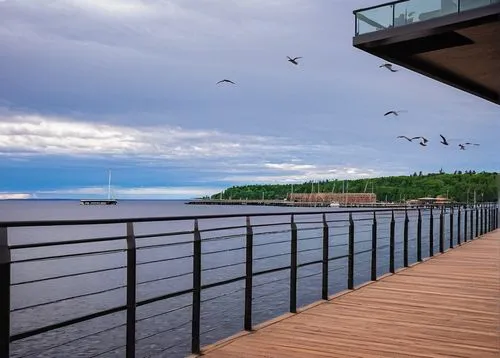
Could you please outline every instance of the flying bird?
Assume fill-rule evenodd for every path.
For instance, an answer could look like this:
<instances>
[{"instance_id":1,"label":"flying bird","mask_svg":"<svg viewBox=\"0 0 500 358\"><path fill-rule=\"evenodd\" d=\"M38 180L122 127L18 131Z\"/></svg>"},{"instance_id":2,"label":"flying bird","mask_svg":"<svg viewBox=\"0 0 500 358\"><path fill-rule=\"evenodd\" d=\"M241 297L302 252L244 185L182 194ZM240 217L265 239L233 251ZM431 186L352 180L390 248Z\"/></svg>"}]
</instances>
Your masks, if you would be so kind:
<instances>
[{"instance_id":1,"label":"flying bird","mask_svg":"<svg viewBox=\"0 0 500 358\"><path fill-rule=\"evenodd\" d=\"M422 137L414 137L410 138L406 136L401 135L401 136L396 137L399 138L403 138L409 141L410 142L414 141L413 140L421 138Z\"/></svg>"},{"instance_id":2,"label":"flying bird","mask_svg":"<svg viewBox=\"0 0 500 358\"><path fill-rule=\"evenodd\" d=\"M392 110L387 112L383 115L386 116L392 114L396 116L399 116L399 113L407 112L404 110L400 110L398 111Z\"/></svg>"},{"instance_id":3,"label":"flying bird","mask_svg":"<svg viewBox=\"0 0 500 358\"><path fill-rule=\"evenodd\" d=\"M230 83L234 85L236 84L232 81L227 79L223 79L223 80L217 82L217 84L226 83Z\"/></svg>"},{"instance_id":4,"label":"flying bird","mask_svg":"<svg viewBox=\"0 0 500 358\"><path fill-rule=\"evenodd\" d=\"M422 146L426 146L428 145L424 142L422 140L419 144Z\"/></svg>"},{"instance_id":5,"label":"flying bird","mask_svg":"<svg viewBox=\"0 0 500 358\"><path fill-rule=\"evenodd\" d=\"M467 142L463 144L467 145L471 145L478 146L481 144Z\"/></svg>"},{"instance_id":6,"label":"flying bird","mask_svg":"<svg viewBox=\"0 0 500 358\"><path fill-rule=\"evenodd\" d=\"M298 64L297 60L303 58L301 57L290 58L288 55L287 57L289 62L290 62L295 65L299 65Z\"/></svg>"},{"instance_id":7,"label":"flying bird","mask_svg":"<svg viewBox=\"0 0 500 358\"><path fill-rule=\"evenodd\" d=\"M379 68L385 68L391 71L391 72L395 72L399 71L397 69L393 69L392 64L386 63L384 64L379 66Z\"/></svg>"},{"instance_id":8,"label":"flying bird","mask_svg":"<svg viewBox=\"0 0 500 358\"><path fill-rule=\"evenodd\" d=\"M460 150L466 150L465 145L463 144L459 144Z\"/></svg>"},{"instance_id":9,"label":"flying bird","mask_svg":"<svg viewBox=\"0 0 500 358\"><path fill-rule=\"evenodd\" d=\"M428 141L429 140L424 137L420 137L422 140L424 144L428 142Z\"/></svg>"},{"instance_id":10,"label":"flying bird","mask_svg":"<svg viewBox=\"0 0 500 358\"><path fill-rule=\"evenodd\" d=\"M442 143L444 145L449 145L449 144L444 136L440 134L441 139L442 137L442 141L439 142Z\"/></svg>"}]
</instances>

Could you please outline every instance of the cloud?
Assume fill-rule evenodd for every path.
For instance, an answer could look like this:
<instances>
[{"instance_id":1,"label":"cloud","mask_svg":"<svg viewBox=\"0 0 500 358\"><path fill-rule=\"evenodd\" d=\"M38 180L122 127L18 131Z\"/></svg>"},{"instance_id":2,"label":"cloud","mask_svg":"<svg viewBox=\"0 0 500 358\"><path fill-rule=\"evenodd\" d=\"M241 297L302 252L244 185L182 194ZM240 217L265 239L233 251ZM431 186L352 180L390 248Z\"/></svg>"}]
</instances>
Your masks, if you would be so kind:
<instances>
[{"instance_id":1,"label":"cloud","mask_svg":"<svg viewBox=\"0 0 500 358\"><path fill-rule=\"evenodd\" d=\"M54 155L104 157L108 156L129 157L138 160L171 160L175 161L210 158L268 158L288 156L303 157L333 151L349 154L355 151L370 151L369 147L355 146L337 146L326 143L310 143L306 141L294 144L290 138L282 137L248 135L210 130L197 130L165 125L159 126L131 126L103 124L74 120L70 118L54 117L32 114L9 114L4 110L0 117L0 155ZM289 170L314 168L309 164L264 163L265 168Z\"/></svg>"},{"instance_id":2,"label":"cloud","mask_svg":"<svg viewBox=\"0 0 500 358\"><path fill-rule=\"evenodd\" d=\"M281 170L292 171L308 169L313 169L316 167L312 165L305 165L289 163L267 163L266 162L265 167L273 169L277 169Z\"/></svg>"},{"instance_id":3,"label":"cloud","mask_svg":"<svg viewBox=\"0 0 500 358\"><path fill-rule=\"evenodd\" d=\"M355 179L375 177L384 173L375 169L365 168L347 167L339 165L297 165L289 163L281 163L279 164L273 164L269 167L277 170L274 171L258 172L242 174L229 175L222 178L226 181L240 183L296 183L310 181L322 180L335 178L350 179ZM405 170L390 169L383 172L390 173L394 175L405 174Z\"/></svg>"},{"instance_id":4,"label":"cloud","mask_svg":"<svg viewBox=\"0 0 500 358\"><path fill-rule=\"evenodd\" d=\"M96 0L78 1L72 0L68 1L66 0L66 3L71 5L77 7L90 11L104 12L107 16L121 16L128 15L139 16L143 16L148 13L150 9L145 2L138 1L132 0L110 0L102 1Z\"/></svg>"},{"instance_id":5,"label":"cloud","mask_svg":"<svg viewBox=\"0 0 500 358\"><path fill-rule=\"evenodd\" d=\"M240 136L216 131L188 130L179 127L165 126L134 127L91 123L82 121L77 121L66 118L48 117L37 115L0 116L0 154L39 155L61 155L76 156L81 155L100 156L113 155L147 157L162 159L202 158L207 157L233 156L261 143L270 142L272 138L253 136Z\"/></svg>"},{"instance_id":6,"label":"cloud","mask_svg":"<svg viewBox=\"0 0 500 358\"><path fill-rule=\"evenodd\" d=\"M24 193L12 193L0 192L0 200L12 200L25 199L29 199L33 197L33 195L32 194Z\"/></svg>"}]
</instances>

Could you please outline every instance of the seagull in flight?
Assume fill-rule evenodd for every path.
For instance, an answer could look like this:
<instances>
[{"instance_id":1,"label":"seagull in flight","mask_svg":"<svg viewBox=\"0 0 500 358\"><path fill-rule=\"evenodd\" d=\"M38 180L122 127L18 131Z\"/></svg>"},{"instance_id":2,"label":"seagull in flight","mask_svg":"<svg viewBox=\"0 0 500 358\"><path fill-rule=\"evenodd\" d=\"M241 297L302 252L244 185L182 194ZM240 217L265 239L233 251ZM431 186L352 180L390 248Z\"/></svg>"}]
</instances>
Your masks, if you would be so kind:
<instances>
[{"instance_id":1,"label":"seagull in flight","mask_svg":"<svg viewBox=\"0 0 500 358\"><path fill-rule=\"evenodd\" d=\"M230 83L234 85L236 84L232 81L227 79L224 79L219 81L218 80L217 84L226 83Z\"/></svg>"},{"instance_id":2,"label":"seagull in flight","mask_svg":"<svg viewBox=\"0 0 500 358\"><path fill-rule=\"evenodd\" d=\"M465 145L463 144L459 144L460 150L466 150Z\"/></svg>"},{"instance_id":3,"label":"seagull in flight","mask_svg":"<svg viewBox=\"0 0 500 358\"><path fill-rule=\"evenodd\" d=\"M467 142L463 144L468 145L479 146L480 144Z\"/></svg>"},{"instance_id":4,"label":"seagull in flight","mask_svg":"<svg viewBox=\"0 0 500 358\"><path fill-rule=\"evenodd\" d=\"M386 116L392 114L395 116L399 116L399 113L407 112L404 110L400 110L398 111L392 110L387 112L383 115Z\"/></svg>"},{"instance_id":5,"label":"seagull in flight","mask_svg":"<svg viewBox=\"0 0 500 358\"><path fill-rule=\"evenodd\" d=\"M444 145L449 145L448 141L446 139L443 135L440 134L440 136L442 139L443 140L439 142L442 143Z\"/></svg>"},{"instance_id":6,"label":"seagull in flight","mask_svg":"<svg viewBox=\"0 0 500 358\"><path fill-rule=\"evenodd\" d=\"M422 146L426 146L428 145L424 142L422 140L419 144Z\"/></svg>"},{"instance_id":7,"label":"seagull in flight","mask_svg":"<svg viewBox=\"0 0 500 358\"><path fill-rule=\"evenodd\" d=\"M421 138L422 137L418 137L420 136L410 138L406 136L401 135L396 138L403 138L409 141L410 142L414 141L413 140Z\"/></svg>"},{"instance_id":8,"label":"seagull in flight","mask_svg":"<svg viewBox=\"0 0 500 358\"><path fill-rule=\"evenodd\" d=\"M297 60L303 58L301 57L296 57L292 58L288 56L287 57L289 62L290 62L295 65L299 65L298 64Z\"/></svg>"},{"instance_id":9,"label":"seagull in flight","mask_svg":"<svg viewBox=\"0 0 500 358\"><path fill-rule=\"evenodd\" d=\"M379 68L385 68L392 72L395 72L399 71L397 69L393 69L392 64L388 63L386 63L384 64L379 66Z\"/></svg>"},{"instance_id":10,"label":"seagull in flight","mask_svg":"<svg viewBox=\"0 0 500 358\"><path fill-rule=\"evenodd\" d=\"M423 140L422 141L424 144L428 142L428 141L429 140L424 137L419 137Z\"/></svg>"}]
</instances>

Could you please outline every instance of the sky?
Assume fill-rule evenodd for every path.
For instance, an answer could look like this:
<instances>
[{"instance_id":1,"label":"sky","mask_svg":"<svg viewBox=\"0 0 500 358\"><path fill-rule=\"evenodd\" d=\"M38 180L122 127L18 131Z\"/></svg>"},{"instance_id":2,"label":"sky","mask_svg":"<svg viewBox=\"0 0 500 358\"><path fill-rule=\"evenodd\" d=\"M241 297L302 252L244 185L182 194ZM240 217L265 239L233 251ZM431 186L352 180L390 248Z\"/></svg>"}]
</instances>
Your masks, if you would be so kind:
<instances>
[{"instance_id":1,"label":"sky","mask_svg":"<svg viewBox=\"0 0 500 358\"><path fill-rule=\"evenodd\" d=\"M455 170L497 171L500 167L497 139L500 128L500 107L456 89L404 69L394 73L378 67L383 61L353 47L354 9L379 4L378 0L7 0L0 0L0 198L86 198L107 196L108 169L112 171L113 194L118 198L189 198L213 194L228 186L258 183L289 183L313 180L357 178ZM399 135L424 136L431 140L427 148L395 138ZM481 146L459 152L457 144L463 141L479 142ZM408 110L397 117L383 117L384 112L394 109ZM452 142L448 148L439 144L439 134L443 134ZM302 56L297 67L287 61L287 56ZM224 78L233 80L237 85L215 83Z\"/></svg>"}]
</instances>

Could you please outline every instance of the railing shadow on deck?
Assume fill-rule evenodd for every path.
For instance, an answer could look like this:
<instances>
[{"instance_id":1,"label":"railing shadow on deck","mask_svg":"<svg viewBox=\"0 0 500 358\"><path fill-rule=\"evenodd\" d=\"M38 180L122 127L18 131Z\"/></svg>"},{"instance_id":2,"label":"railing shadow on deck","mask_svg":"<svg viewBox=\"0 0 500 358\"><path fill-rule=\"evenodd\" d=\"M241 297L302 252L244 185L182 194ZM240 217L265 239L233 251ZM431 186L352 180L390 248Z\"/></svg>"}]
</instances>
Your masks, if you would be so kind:
<instances>
[{"instance_id":1,"label":"railing shadow on deck","mask_svg":"<svg viewBox=\"0 0 500 358\"><path fill-rule=\"evenodd\" d=\"M345 284L348 290L363 282L375 279L387 271L394 273L398 267L421 261L427 256L450 249L498 227L498 208L495 203L473 207L455 207L436 209L349 210L243 214L182 217L28 222L0 222L0 357L7 357L110 356L143 357L184 355L201 352L202 336L218 329L221 321L238 330L252 330L256 322L254 309L257 300L288 294L287 311L295 313L300 302L311 298L311 294L317 292L320 299L326 300L333 290ZM242 295L240 300L227 299L217 308L214 301L237 293ZM308 278L309 283L305 294L298 294L300 280ZM288 287L255 293L268 285L277 286L288 283ZM209 313L222 314L222 318L207 317L204 306L210 307ZM67 240L67 236L89 236L83 239ZM236 321L230 316L238 311L242 320ZM100 285L101 289L89 292L88 287ZM277 311L268 309L260 318ZM306 270L305 274L299 277L299 270ZM344 277L339 276L339 271L346 271ZM89 323L89 327L82 327L81 323ZM93 236L94 231L104 236ZM228 286L232 291L222 292ZM227 328L222 334L230 335Z\"/></svg>"}]
</instances>

